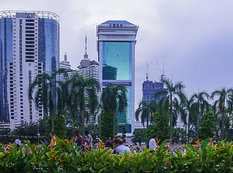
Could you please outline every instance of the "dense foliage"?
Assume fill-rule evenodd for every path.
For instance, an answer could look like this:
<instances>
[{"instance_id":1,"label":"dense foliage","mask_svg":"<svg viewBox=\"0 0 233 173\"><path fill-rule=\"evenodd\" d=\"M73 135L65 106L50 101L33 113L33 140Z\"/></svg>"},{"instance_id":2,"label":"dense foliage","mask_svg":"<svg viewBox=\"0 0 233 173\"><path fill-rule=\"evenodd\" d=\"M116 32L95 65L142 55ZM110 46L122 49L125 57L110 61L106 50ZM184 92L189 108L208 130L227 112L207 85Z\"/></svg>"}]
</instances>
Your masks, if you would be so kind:
<instances>
[{"instance_id":1,"label":"dense foliage","mask_svg":"<svg viewBox=\"0 0 233 173\"><path fill-rule=\"evenodd\" d=\"M105 112L103 110L100 116L100 138L104 141L108 139L110 137L112 137L113 131L113 118L112 113L108 112ZM115 134L114 137L116 134L117 130L115 130ZM115 129L116 127L116 122L115 124Z\"/></svg>"},{"instance_id":2,"label":"dense foliage","mask_svg":"<svg viewBox=\"0 0 233 173\"><path fill-rule=\"evenodd\" d=\"M54 129L56 134L55 124L54 126L55 116L64 116L68 119L74 121L78 121L78 128L83 135L84 131L84 126L90 119L91 115L95 122L100 106L98 102L98 98L97 94L100 88L98 81L92 78L85 78L75 73L70 79L65 69L60 69L50 74L44 73L38 75L30 86L28 91L29 95L29 99L34 101L37 109L42 107L46 115L49 115L51 122L49 131L54 131ZM64 76L62 81L57 80L59 76Z\"/></svg>"},{"instance_id":3,"label":"dense foliage","mask_svg":"<svg viewBox=\"0 0 233 173\"><path fill-rule=\"evenodd\" d=\"M146 129L134 129L134 131L131 139L134 144L136 145L138 142L141 146L141 143L146 141Z\"/></svg>"},{"instance_id":4,"label":"dense foliage","mask_svg":"<svg viewBox=\"0 0 233 173\"><path fill-rule=\"evenodd\" d=\"M78 148L72 144L72 141L64 140L58 140L57 145L52 148L50 148L45 145L37 146L29 143L23 144L19 149L15 144L7 146L6 152L2 146L0 149L0 170L3 172L68 172L136 172L204 172L229 172L233 171L233 149L232 144L228 144L222 141L215 146L207 140L204 141L200 144L198 140L194 146L188 144L183 146L183 150L178 149L172 152L165 148L166 144L164 141L155 153L150 153L148 149L141 153L135 153L120 155L111 154L111 152L108 148L104 149L102 143L100 143L98 148L93 151L87 151L78 150Z\"/></svg>"},{"instance_id":5,"label":"dense foliage","mask_svg":"<svg viewBox=\"0 0 233 173\"><path fill-rule=\"evenodd\" d=\"M125 86L121 85L117 85L115 86L111 84L108 84L103 90L101 95L101 99L102 103L103 111L109 115L112 114L112 126L115 127L117 123L117 113L123 113L125 110L128 104L127 97L127 89ZM112 138L115 138L115 136L117 132L115 128L113 128L112 133Z\"/></svg>"},{"instance_id":6,"label":"dense foliage","mask_svg":"<svg viewBox=\"0 0 233 173\"><path fill-rule=\"evenodd\" d=\"M66 128L65 119L63 116L61 116L54 114L56 115L54 119L54 128L55 134L59 137L63 139L66 137L66 132L67 132ZM49 135L51 131L51 116L49 116L48 118L47 116L46 123L45 134L47 139L51 137Z\"/></svg>"},{"instance_id":7,"label":"dense foliage","mask_svg":"<svg viewBox=\"0 0 233 173\"><path fill-rule=\"evenodd\" d=\"M163 141L169 138L169 116L167 114L163 114L156 112L153 116L153 120L147 131L148 131L148 135L147 137L149 142L150 137L151 138L155 133L157 136L160 140L161 141Z\"/></svg>"},{"instance_id":8,"label":"dense foliage","mask_svg":"<svg viewBox=\"0 0 233 173\"><path fill-rule=\"evenodd\" d=\"M217 133L217 119L216 115L210 112L209 112L205 114L200 121L200 128L199 133L200 139L205 139L209 137L209 138L217 136L216 131Z\"/></svg>"},{"instance_id":9,"label":"dense foliage","mask_svg":"<svg viewBox=\"0 0 233 173\"><path fill-rule=\"evenodd\" d=\"M33 123L23 123L14 130L11 133L11 135L29 136L37 136L37 135L39 131L40 136L44 136L45 134L46 119L42 119L38 122L40 123L31 122Z\"/></svg>"}]
</instances>

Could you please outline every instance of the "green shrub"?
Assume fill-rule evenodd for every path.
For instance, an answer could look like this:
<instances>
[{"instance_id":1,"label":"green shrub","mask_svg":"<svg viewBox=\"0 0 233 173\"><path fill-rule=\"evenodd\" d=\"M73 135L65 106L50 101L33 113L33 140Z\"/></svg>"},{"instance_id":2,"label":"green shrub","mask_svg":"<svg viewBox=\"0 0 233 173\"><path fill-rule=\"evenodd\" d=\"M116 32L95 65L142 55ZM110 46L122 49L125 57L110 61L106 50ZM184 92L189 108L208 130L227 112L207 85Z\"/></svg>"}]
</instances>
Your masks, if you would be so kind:
<instances>
[{"instance_id":1,"label":"green shrub","mask_svg":"<svg viewBox=\"0 0 233 173\"><path fill-rule=\"evenodd\" d=\"M223 141L218 143L216 146L212 146L212 143L208 143L208 139L194 146L188 144L183 146L184 151L178 150L171 152L165 148L166 142L162 143L155 153L150 153L150 150L145 148L145 151L141 153L134 153L119 155L111 154L111 150L102 148L102 146L91 151L85 150L87 151L78 150L78 148L72 144L72 141L64 140L59 140L57 137L57 145L52 148L49 148L44 144L37 146L27 142L19 148L14 144L7 147L8 151L4 151L3 147L0 148L0 172L41 172L39 173L47 172L105 172L173 172L185 172L189 173L200 172L209 172L213 173L222 172L233 172L233 151L232 144L228 144Z\"/></svg>"}]
</instances>

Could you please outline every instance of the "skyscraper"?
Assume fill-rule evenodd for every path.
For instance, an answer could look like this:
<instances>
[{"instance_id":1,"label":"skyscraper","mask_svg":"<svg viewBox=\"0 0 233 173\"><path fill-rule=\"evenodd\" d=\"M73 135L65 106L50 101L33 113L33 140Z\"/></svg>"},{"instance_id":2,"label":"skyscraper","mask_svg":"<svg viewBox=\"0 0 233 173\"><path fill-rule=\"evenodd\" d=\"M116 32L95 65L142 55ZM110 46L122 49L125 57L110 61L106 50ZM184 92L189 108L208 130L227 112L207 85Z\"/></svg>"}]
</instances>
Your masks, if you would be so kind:
<instances>
[{"instance_id":1,"label":"skyscraper","mask_svg":"<svg viewBox=\"0 0 233 173\"><path fill-rule=\"evenodd\" d=\"M117 123L121 133L121 127L125 126L128 133L132 132L134 128L134 118L135 82L135 53L136 35L139 27L127 21L117 20L109 20L97 26L98 48L98 55L100 66L100 80L103 89L107 84L118 85L125 85L128 91L127 93L128 105L123 114L117 113Z\"/></svg>"},{"instance_id":2,"label":"skyscraper","mask_svg":"<svg viewBox=\"0 0 233 173\"><path fill-rule=\"evenodd\" d=\"M148 76L146 79L147 80L143 82L142 87L143 94L142 101L144 101L148 104L150 104L151 101L154 100L158 103L162 98L166 96L166 94L164 94L160 95L160 97L155 99L154 97L155 93L156 93L162 90L167 91L164 87L164 84L161 82L156 82L155 80L155 82L148 80ZM135 122L135 128L145 128L141 122L141 120Z\"/></svg>"},{"instance_id":3,"label":"skyscraper","mask_svg":"<svg viewBox=\"0 0 233 173\"><path fill-rule=\"evenodd\" d=\"M0 116L1 120L10 119L10 128L12 129L24 122L35 122L42 118L44 113L41 103L38 110L35 108L34 101L28 99L28 90L29 86L37 75L44 72L49 73L56 71L59 67L59 16L52 12L38 11L2 11L0 14L0 67L1 71L0 76L1 83L0 84Z\"/></svg>"},{"instance_id":4,"label":"skyscraper","mask_svg":"<svg viewBox=\"0 0 233 173\"><path fill-rule=\"evenodd\" d=\"M163 97L165 97L165 95L161 95L160 98L155 99L154 97L155 93L156 93L162 90L166 91L165 87L164 89L164 84L161 82L156 82L155 80L155 82L147 80L143 82L142 86L143 96L142 100L144 101L148 104L153 100L155 100L158 103L161 99Z\"/></svg>"},{"instance_id":5,"label":"skyscraper","mask_svg":"<svg viewBox=\"0 0 233 173\"><path fill-rule=\"evenodd\" d=\"M78 67L78 74L83 76L85 78L93 78L97 80L98 82L99 80L99 63L94 60L90 60L88 57L87 50L87 37L85 37L85 52L84 57L81 61L79 66Z\"/></svg>"}]
</instances>

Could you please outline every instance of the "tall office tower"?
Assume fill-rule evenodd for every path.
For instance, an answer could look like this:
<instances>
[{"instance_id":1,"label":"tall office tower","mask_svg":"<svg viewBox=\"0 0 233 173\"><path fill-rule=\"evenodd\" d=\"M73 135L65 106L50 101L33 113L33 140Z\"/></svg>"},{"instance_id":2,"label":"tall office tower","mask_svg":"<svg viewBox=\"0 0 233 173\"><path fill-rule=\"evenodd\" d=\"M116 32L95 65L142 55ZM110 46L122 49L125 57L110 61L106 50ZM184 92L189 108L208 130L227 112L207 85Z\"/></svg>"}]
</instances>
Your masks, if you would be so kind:
<instances>
[{"instance_id":1,"label":"tall office tower","mask_svg":"<svg viewBox=\"0 0 233 173\"><path fill-rule=\"evenodd\" d=\"M41 103L38 110L35 107L34 101L28 99L28 90L29 86L37 75L44 72L50 73L57 70L59 66L59 16L51 12L35 11L2 11L0 14L0 67L1 71L0 76L1 81L0 86L1 111L0 117L6 119L10 118L10 128L12 129L24 122L30 123L31 122L36 122L43 117L44 112Z\"/></svg>"},{"instance_id":2,"label":"tall office tower","mask_svg":"<svg viewBox=\"0 0 233 173\"><path fill-rule=\"evenodd\" d=\"M83 76L85 78L93 78L97 80L98 82L99 80L99 63L93 60L92 61L88 58L87 49L87 37L85 37L85 52L84 57L81 61L79 66L77 67L78 69L78 74Z\"/></svg>"},{"instance_id":3,"label":"tall office tower","mask_svg":"<svg viewBox=\"0 0 233 173\"><path fill-rule=\"evenodd\" d=\"M119 132L122 132L122 126L126 126L127 133L133 132L134 126L134 120L135 84L135 53L136 35L139 27L127 21L109 20L97 26L98 46L98 52L100 67L100 79L102 86L102 90L107 84L118 85L125 85L128 91L127 93L128 105L123 113L117 113L117 123L119 127Z\"/></svg>"},{"instance_id":4,"label":"tall office tower","mask_svg":"<svg viewBox=\"0 0 233 173\"><path fill-rule=\"evenodd\" d=\"M165 95L161 95L159 98L155 99L154 98L155 93L156 93L162 90L166 91L165 87L164 89L164 84L161 82L156 82L155 80L155 82L147 80L143 82L142 86L143 96L142 100L146 102L148 105L152 100L156 100L154 101L158 102L162 99L161 98L165 97Z\"/></svg>"},{"instance_id":5,"label":"tall office tower","mask_svg":"<svg viewBox=\"0 0 233 173\"><path fill-rule=\"evenodd\" d=\"M158 103L161 99L161 98L165 97L166 94L162 95L158 98L156 99L152 96L156 95L154 94L162 90L167 91L164 87L164 84L161 82L156 82L155 80L155 82L148 80L148 76L147 79L147 80L143 82L142 87L143 95L142 100L144 101L148 104L150 104L151 101L154 100ZM140 120L135 122L135 128L144 128Z\"/></svg>"}]
</instances>

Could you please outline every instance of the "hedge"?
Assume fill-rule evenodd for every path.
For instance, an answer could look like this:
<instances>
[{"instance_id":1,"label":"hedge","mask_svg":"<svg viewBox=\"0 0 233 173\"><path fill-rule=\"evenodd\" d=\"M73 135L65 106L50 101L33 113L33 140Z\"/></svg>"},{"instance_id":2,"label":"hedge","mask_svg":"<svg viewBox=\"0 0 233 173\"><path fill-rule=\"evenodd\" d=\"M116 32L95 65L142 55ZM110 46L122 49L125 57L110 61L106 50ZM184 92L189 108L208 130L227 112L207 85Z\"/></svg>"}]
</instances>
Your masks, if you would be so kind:
<instances>
[{"instance_id":1,"label":"hedge","mask_svg":"<svg viewBox=\"0 0 233 173\"><path fill-rule=\"evenodd\" d=\"M70 172L68 173L76 172L135 172L186 172L190 173L197 172L233 172L233 150L232 143L228 144L223 141L214 146L208 139L199 143L199 140L195 146L190 144L184 145L182 150L178 149L174 151L169 151L170 149L165 147L167 143L163 142L155 153L151 153L149 149L144 149L144 151L140 153L135 153L133 150L131 154L126 153L122 155L111 154L111 150L109 148L105 148L101 142L93 151L85 150L85 151L78 148L72 144L72 141L58 139L56 147L48 147L44 144L38 146L25 141L25 144L23 144L19 147L15 144L6 146L5 151L3 145L0 149L0 172Z\"/></svg>"}]
</instances>

